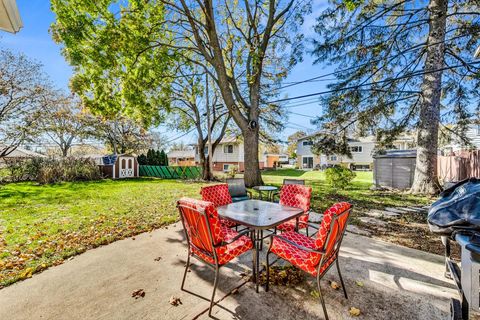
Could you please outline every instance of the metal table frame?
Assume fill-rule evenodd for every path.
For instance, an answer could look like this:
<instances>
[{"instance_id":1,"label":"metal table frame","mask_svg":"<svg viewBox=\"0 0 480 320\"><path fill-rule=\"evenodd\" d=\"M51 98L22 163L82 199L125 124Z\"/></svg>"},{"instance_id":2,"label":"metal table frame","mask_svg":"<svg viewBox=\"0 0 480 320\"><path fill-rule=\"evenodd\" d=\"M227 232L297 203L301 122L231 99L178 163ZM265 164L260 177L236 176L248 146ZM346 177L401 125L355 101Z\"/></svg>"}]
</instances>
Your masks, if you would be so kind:
<instances>
[{"instance_id":1,"label":"metal table frame","mask_svg":"<svg viewBox=\"0 0 480 320\"><path fill-rule=\"evenodd\" d=\"M262 249L263 240L269 236L262 237L263 230L273 229L275 233L277 226L292 219L296 219L298 224L299 217L304 213L302 209L280 205L280 204L259 200L247 200L218 207L217 210L220 217L231 220L250 229L252 241L254 245L253 254L253 279L256 285L256 292L259 292L259 253ZM265 219L256 223L253 221L252 217L256 218L260 220L259 212L265 216ZM274 213L268 213L271 211L266 211L267 207L278 211ZM264 211L259 210L260 205L265 207ZM274 214L284 213L281 217Z\"/></svg>"}]
</instances>

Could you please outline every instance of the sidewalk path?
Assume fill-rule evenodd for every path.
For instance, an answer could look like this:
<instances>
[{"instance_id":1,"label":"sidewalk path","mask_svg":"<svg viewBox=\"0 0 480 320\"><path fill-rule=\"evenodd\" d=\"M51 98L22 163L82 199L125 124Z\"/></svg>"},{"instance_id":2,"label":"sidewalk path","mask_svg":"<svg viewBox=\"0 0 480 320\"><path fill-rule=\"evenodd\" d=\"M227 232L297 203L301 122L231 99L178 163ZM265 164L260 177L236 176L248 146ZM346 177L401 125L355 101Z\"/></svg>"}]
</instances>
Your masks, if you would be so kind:
<instances>
[{"instance_id":1,"label":"sidewalk path","mask_svg":"<svg viewBox=\"0 0 480 320\"><path fill-rule=\"evenodd\" d=\"M207 319L208 302L197 296L181 291L180 286L187 254L180 223L169 227L113 243L109 245L88 251L61 265L49 269L26 280L0 290L0 319L83 319ZM331 319L353 319L348 312L351 305L359 308L362 313L357 319L445 319L449 313L449 298L456 295L453 284L442 276L444 270L442 257L348 233L341 250L341 264L350 300L344 300L341 290L332 290L328 284L328 280L339 281L334 267L329 271L322 284ZM214 315L219 319L322 319L322 313L319 302L309 294L315 289L310 278L304 285L295 288L275 287L269 292L255 293L252 283L246 283L240 276L244 269L251 267L251 255L247 254L222 269L217 299L222 301L214 309ZM210 298L214 274L209 268L192 258L193 264L187 278L186 287L201 296ZM146 297L136 299L131 297L132 291L143 288ZM182 304L176 307L169 304L170 296L180 297ZM363 286L356 285L359 280ZM235 287L239 289L230 294Z\"/></svg>"}]
</instances>

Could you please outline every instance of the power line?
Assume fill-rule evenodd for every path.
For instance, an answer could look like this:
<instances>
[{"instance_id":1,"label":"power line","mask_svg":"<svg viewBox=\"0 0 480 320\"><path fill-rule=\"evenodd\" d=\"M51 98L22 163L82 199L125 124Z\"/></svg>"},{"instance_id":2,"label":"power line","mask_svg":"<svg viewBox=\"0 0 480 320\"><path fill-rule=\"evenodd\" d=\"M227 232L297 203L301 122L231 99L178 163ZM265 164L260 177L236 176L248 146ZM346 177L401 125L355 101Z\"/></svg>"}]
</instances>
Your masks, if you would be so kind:
<instances>
[{"instance_id":1,"label":"power line","mask_svg":"<svg viewBox=\"0 0 480 320\"><path fill-rule=\"evenodd\" d=\"M326 81L337 80L335 79L321 79L329 76L363 67L375 63L385 60L380 58L376 60L371 61L355 66L335 71L296 82L292 82L278 88L275 90L279 90L298 85L309 82L320 81ZM405 50L395 55L393 58L399 57L411 51L415 51L423 49L423 44L421 44ZM467 36L467 35L464 34L430 44L427 44L427 46L431 46L449 41L455 40Z\"/></svg>"},{"instance_id":2,"label":"power line","mask_svg":"<svg viewBox=\"0 0 480 320\"><path fill-rule=\"evenodd\" d=\"M272 101L267 102L267 104L271 104L276 103L301 99L306 98L313 97L325 94L344 91L352 89L357 89L363 87L385 83L397 81L405 78L409 78L423 75L441 71L453 69L466 66L463 64L447 67L445 67L429 71L425 71L421 70L409 73L399 77L393 78L389 78L379 81L375 82L371 82L343 88L339 89L334 89L323 91L287 98L280 99ZM480 61L476 62L471 62L468 64L479 64ZM366 91L372 91L371 89Z\"/></svg>"}]
</instances>

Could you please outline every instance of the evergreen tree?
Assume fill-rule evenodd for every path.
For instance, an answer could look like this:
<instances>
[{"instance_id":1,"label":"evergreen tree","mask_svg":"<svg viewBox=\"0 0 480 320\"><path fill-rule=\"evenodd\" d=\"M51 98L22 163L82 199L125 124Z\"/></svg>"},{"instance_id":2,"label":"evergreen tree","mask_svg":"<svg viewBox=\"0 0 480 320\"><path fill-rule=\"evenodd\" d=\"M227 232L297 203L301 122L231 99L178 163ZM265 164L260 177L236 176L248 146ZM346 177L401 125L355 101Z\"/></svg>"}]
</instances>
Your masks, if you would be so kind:
<instances>
[{"instance_id":1,"label":"evergreen tree","mask_svg":"<svg viewBox=\"0 0 480 320\"><path fill-rule=\"evenodd\" d=\"M429 0L423 1L403 0L381 1L332 0L329 7L319 16L316 31L319 35L314 52L318 62L328 62L339 66L336 72L337 82L329 86L330 94L321 100L325 114L316 122L325 129L330 129L336 138L338 151L347 150L344 133L352 128L360 134L365 135L373 132L382 143L389 145L397 135L407 130L416 131L417 153L416 169L412 193L434 193L438 190L437 161L439 125L441 130L450 130L445 124L458 123L456 134L461 136L476 111L473 107L478 104L480 91L479 62L472 61L480 30L479 0ZM325 143L326 139L322 136L316 143L317 150L327 145L331 151L331 143Z\"/></svg>"},{"instance_id":2,"label":"evergreen tree","mask_svg":"<svg viewBox=\"0 0 480 320\"><path fill-rule=\"evenodd\" d=\"M168 166L168 159L167 155L163 149L162 149L160 153L160 157L161 165L164 166Z\"/></svg>"}]
</instances>

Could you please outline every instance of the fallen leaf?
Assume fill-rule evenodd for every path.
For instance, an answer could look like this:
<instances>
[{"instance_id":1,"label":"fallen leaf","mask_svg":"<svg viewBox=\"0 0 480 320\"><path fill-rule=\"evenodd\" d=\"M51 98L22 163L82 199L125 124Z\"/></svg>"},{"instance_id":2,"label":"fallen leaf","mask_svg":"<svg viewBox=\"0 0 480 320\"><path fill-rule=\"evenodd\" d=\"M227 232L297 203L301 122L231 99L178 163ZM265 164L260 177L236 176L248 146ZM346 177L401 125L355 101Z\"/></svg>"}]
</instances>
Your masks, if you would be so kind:
<instances>
[{"instance_id":1,"label":"fallen leaf","mask_svg":"<svg viewBox=\"0 0 480 320\"><path fill-rule=\"evenodd\" d=\"M358 281L355 282L357 286L362 287L364 286L364 283L361 281L356 280Z\"/></svg>"},{"instance_id":2,"label":"fallen leaf","mask_svg":"<svg viewBox=\"0 0 480 320\"><path fill-rule=\"evenodd\" d=\"M135 240L135 237L132 237L132 240Z\"/></svg>"},{"instance_id":3,"label":"fallen leaf","mask_svg":"<svg viewBox=\"0 0 480 320\"><path fill-rule=\"evenodd\" d=\"M136 300L137 299L141 297L143 298L145 295L145 293L143 289L138 289L132 292L132 298L133 296Z\"/></svg>"},{"instance_id":4,"label":"fallen leaf","mask_svg":"<svg viewBox=\"0 0 480 320\"><path fill-rule=\"evenodd\" d=\"M333 281L331 281L330 284L331 288L335 290L337 290L341 287L340 286L337 282Z\"/></svg>"},{"instance_id":5,"label":"fallen leaf","mask_svg":"<svg viewBox=\"0 0 480 320\"><path fill-rule=\"evenodd\" d=\"M153 260L155 261L159 261L163 258L162 257L158 257Z\"/></svg>"},{"instance_id":6,"label":"fallen leaf","mask_svg":"<svg viewBox=\"0 0 480 320\"><path fill-rule=\"evenodd\" d=\"M31 278L32 276L32 274L34 270L33 268L27 268L22 274L21 272L20 278L22 279Z\"/></svg>"},{"instance_id":7,"label":"fallen leaf","mask_svg":"<svg viewBox=\"0 0 480 320\"><path fill-rule=\"evenodd\" d=\"M360 309L353 307L352 306L349 310L350 315L353 316L359 316L361 313Z\"/></svg>"},{"instance_id":8,"label":"fallen leaf","mask_svg":"<svg viewBox=\"0 0 480 320\"><path fill-rule=\"evenodd\" d=\"M310 292L310 295L315 298L319 298L320 296L319 292L316 290L314 290Z\"/></svg>"},{"instance_id":9,"label":"fallen leaf","mask_svg":"<svg viewBox=\"0 0 480 320\"><path fill-rule=\"evenodd\" d=\"M181 301L180 298L173 296L171 296L169 302L170 304L174 306L178 306L178 305L183 303Z\"/></svg>"}]
</instances>

